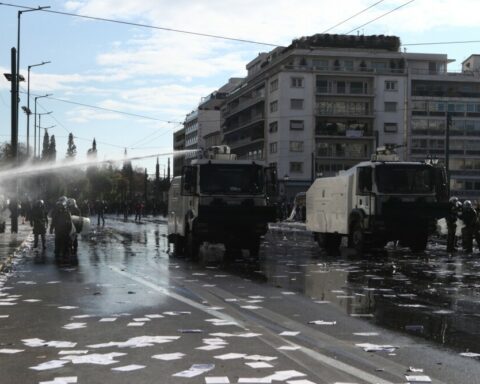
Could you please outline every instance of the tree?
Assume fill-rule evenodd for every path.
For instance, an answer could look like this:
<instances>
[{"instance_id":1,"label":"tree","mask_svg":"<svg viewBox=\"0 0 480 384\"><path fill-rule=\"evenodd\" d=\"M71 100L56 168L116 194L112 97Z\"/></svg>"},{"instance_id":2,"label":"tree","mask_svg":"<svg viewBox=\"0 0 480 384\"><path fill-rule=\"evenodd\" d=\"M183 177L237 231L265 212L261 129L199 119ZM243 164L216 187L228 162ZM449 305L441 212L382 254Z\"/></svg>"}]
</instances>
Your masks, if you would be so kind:
<instances>
[{"instance_id":1,"label":"tree","mask_svg":"<svg viewBox=\"0 0 480 384\"><path fill-rule=\"evenodd\" d=\"M53 134L50 139L50 144L48 150L48 159L51 161L56 161L56 142L55 137Z\"/></svg>"},{"instance_id":2,"label":"tree","mask_svg":"<svg viewBox=\"0 0 480 384\"><path fill-rule=\"evenodd\" d=\"M66 157L69 159L74 159L77 153L76 145L74 143L74 137L72 133L69 133L68 139L68 143Z\"/></svg>"},{"instance_id":3,"label":"tree","mask_svg":"<svg viewBox=\"0 0 480 384\"><path fill-rule=\"evenodd\" d=\"M48 132L46 129L45 132L43 139L43 147L41 157L41 159L46 161L47 160L49 159L49 137Z\"/></svg>"},{"instance_id":4,"label":"tree","mask_svg":"<svg viewBox=\"0 0 480 384\"><path fill-rule=\"evenodd\" d=\"M97 156L97 152L96 141L94 137L92 144L92 148L90 148L87 152L87 157L94 158L98 157Z\"/></svg>"}]
</instances>

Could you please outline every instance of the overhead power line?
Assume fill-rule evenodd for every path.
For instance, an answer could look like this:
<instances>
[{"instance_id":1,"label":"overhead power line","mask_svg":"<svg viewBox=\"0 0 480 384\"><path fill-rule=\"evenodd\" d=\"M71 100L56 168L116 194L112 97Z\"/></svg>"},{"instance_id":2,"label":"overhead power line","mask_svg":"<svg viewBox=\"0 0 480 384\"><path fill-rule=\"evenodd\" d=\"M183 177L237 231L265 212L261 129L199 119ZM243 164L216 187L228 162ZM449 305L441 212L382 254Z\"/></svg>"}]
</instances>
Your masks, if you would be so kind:
<instances>
[{"instance_id":1,"label":"overhead power line","mask_svg":"<svg viewBox=\"0 0 480 384\"><path fill-rule=\"evenodd\" d=\"M320 33L322 33L323 34L341 25L359 15L363 13L377 5L381 3L386 0L380 0L366 8L357 13L342 21L327 29Z\"/></svg>"},{"instance_id":2,"label":"overhead power line","mask_svg":"<svg viewBox=\"0 0 480 384\"><path fill-rule=\"evenodd\" d=\"M85 15L48 9L41 9L17 5L18 4L0 3L0 5L31 10L35 9L36 10L49 13L75 17L98 21L108 22L113 23L159 30L206 37L253 44L277 47L279 45L263 42L245 39L224 36L199 32L183 30L151 25L147 24L130 22L121 20L112 19Z\"/></svg>"},{"instance_id":3,"label":"overhead power line","mask_svg":"<svg viewBox=\"0 0 480 384\"><path fill-rule=\"evenodd\" d=\"M360 29L361 28L367 25L396 11L402 8L415 1L416 0L411 0L407 2L383 14L371 20L366 23L359 26L344 34L349 34Z\"/></svg>"}]
</instances>

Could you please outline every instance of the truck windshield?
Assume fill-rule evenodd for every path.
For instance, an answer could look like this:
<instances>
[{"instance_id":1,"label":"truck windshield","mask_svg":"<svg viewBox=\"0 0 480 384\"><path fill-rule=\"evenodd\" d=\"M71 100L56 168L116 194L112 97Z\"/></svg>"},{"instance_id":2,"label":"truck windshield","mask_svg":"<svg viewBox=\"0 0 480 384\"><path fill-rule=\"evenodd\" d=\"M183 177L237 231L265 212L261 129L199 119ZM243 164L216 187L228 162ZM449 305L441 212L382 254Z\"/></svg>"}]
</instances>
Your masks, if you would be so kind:
<instances>
[{"instance_id":1,"label":"truck windshield","mask_svg":"<svg viewBox=\"0 0 480 384\"><path fill-rule=\"evenodd\" d=\"M263 167L253 164L206 164L201 166L200 171L200 187L201 193L212 194L260 194L264 193L264 187L265 181Z\"/></svg>"},{"instance_id":2,"label":"truck windshield","mask_svg":"<svg viewBox=\"0 0 480 384\"><path fill-rule=\"evenodd\" d=\"M411 194L433 193L434 189L434 177L432 168L424 165L405 165L383 164L385 165L380 165L375 168L377 188L380 193L389 193L394 194L396 193Z\"/></svg>"}]
</instances>

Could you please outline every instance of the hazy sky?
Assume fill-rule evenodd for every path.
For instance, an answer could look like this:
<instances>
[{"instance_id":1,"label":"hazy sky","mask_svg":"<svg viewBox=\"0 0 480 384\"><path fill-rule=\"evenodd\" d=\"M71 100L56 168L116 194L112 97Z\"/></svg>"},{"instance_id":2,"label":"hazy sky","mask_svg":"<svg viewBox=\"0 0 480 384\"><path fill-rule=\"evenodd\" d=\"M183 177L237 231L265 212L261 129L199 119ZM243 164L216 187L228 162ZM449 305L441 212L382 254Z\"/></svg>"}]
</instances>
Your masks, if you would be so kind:
<instances>
[{"instance_id":1,"label":"hazy sky","mask_svg":"<svg viewBox=\"0 0 480 384\"><path fill-rule=\"evenodd\" d=\"M31 95L53 94L54 98L137 114L148 118L129 116L45 98L39 100L37 112L54 112L42 118L42 127L57 125L48 131L57 137L57 159L65 156L68 132L75 134L79 157L84 157L94 136L97 140L99 158L117 157L126 146L130 155L161 153L171 150L173 131L179 128L186 114L195 108L201 97L207 95L225 83L231 76L245 76L245 64L260 52L269 51L271 47L90 20L38 11L22 14L21 37L21 73L26 77L28 65L49 61L53 63L31 69ZM321 32L373 4L379 0L194 0L145 0L15 1L10 4L35 7L43 4L56 10L171 28L258 41L287 46L292 39ZM390 34L399 36L404 43L475 40L480 33L480 0L416 0L403 8L359 29L365 34ZM16 46L18 8L0 6L0 72L10 72L10 48ZM480 43L451 45L407 46L408 51L446 53L457 62L450 65L450 70L459 70L461 61L473 53L480 53ZM371 9L330 31L330 33L345 33L403 4L409 0L385 0ZM10 140L10 85L2 76L0 80L0 141ZM26 141L26 120L23 111L20 116L20 141ZM154 172L154 159L135 164L148 167L150 173ZM27 105L26 95L22 93L20 105ZM166 164L166 157L161 157L161 163ZM26 84L22 82L22 90L26 91ZM33 116L30 125L33 131ZM30 142L33 147L33 133Z\"/></svg>"}]
</instances>

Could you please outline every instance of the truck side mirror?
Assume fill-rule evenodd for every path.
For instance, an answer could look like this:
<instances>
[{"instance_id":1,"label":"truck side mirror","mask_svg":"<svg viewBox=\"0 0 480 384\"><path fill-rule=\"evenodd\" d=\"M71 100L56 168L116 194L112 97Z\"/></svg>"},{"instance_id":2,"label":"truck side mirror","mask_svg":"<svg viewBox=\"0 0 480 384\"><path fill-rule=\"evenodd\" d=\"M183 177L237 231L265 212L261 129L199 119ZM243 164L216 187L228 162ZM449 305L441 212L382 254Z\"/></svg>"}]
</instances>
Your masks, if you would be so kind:
<instances>
[{"instance_id":1,"label":"truck side mirror","mask_svg":"<svg viewBox=\"0 0 480 384\"><path fill-rule=\"evenodd\" d=\"M195 194L196 190L196 167L190 166L184 166L182 170L181 196L182 195L187 196L191 196Z\"/></svg>"},{"instance_id":2,"label":"truck side mirror","mask_svg":"<svg viewBox=\"0 0 480 384\"><path fill-rule=\"evenodd\" d=\"M278 191L277 184L278 186L277 175L277 171L276 167L267 167L266 169L265 167L266 188L266 192L267 196L272 197L278 196L277 195Z\"/></svg>"}]
</instances>

